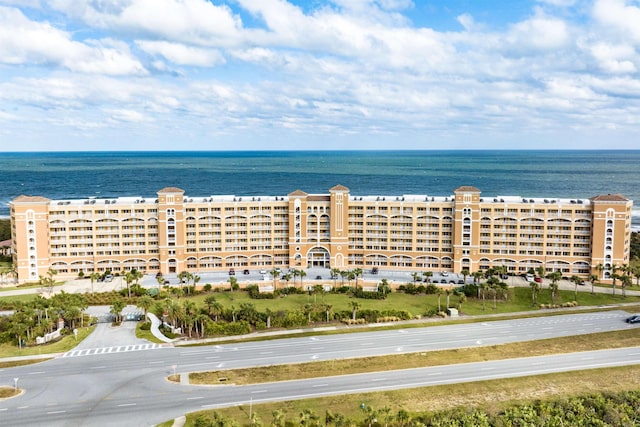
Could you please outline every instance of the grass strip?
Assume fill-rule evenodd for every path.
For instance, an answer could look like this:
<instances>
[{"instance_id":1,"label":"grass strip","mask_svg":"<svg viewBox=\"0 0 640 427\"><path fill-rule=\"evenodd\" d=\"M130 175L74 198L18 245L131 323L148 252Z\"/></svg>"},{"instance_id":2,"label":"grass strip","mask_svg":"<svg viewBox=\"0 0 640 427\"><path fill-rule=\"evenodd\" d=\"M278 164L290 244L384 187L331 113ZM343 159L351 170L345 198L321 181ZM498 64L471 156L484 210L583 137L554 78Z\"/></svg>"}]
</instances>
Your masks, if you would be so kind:
<instances>
[{"instance_id":1,"label":"grass strip","mask_svg":"<svg viewBox=\"0 0 640 427\"><path fill-rule=\"evenodd\" d=\"M303 410L309 410L323 418L327 409L355 420L362 420L363 414L360 407L362 403L376 410L387 407L394 413L403 409L413 414L425 412L432 412L460 407L480 407L490 413L497 413L514 404L580 395L587 391L602 392L614 392L636 390L640 387L640 366L608 368L506 379L380 392L335 396L321 398L260 404L253 404L251 410L265 425L269 425L274 411L282 411L289 422L297 423ZM223 416L237 421L239 426L249 426L249 404L188 414L185 427L193 427L195 418L202 413L210 415L216 412Z\"/></svg>"},{"instance_id":2,"label":"grass strip","mask_svg":"<svg viewBox=\"0 0 640 427\"><path fill-rule=\"evenodd\" d=\"M19 394L21 390L17 390L12 387L0 387L0 399L4 399L12 397Z\"/></svg>"},{"instance_id":3,"label":"grass strip","mask_svg":"<svg viewBox=\"0 0 640 427\"><path fill-rule=\"evenodd\" d=\"M546 355L572 352L640 346L640 335L636 328L627 330L574 336L490 346L427 352L421 352L397 355L357 358L283 365L277 365L254 368L190 373L190 384L215 384L230 383L240 385L353 374L434 366Z\"/></svg>"}]
</instances>

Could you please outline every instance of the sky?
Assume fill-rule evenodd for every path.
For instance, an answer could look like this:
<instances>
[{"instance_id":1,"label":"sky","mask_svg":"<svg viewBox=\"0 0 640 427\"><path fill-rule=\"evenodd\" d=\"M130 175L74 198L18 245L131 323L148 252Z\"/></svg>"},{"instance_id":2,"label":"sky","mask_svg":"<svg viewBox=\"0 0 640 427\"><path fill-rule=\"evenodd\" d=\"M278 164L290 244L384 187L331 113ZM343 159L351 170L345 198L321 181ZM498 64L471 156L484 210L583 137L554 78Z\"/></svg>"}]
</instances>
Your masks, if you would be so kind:
<instances>
[{"instance_id":1,"label":"sky","mask_svg":"<svg viewBox=\"0 0 640 427\"><path fill-rule=\"evenodd\" d=\"M568 149L640 149L640 0L288 0L0 0L0 151L179 150Z\"/></svg>"}]
</instances>

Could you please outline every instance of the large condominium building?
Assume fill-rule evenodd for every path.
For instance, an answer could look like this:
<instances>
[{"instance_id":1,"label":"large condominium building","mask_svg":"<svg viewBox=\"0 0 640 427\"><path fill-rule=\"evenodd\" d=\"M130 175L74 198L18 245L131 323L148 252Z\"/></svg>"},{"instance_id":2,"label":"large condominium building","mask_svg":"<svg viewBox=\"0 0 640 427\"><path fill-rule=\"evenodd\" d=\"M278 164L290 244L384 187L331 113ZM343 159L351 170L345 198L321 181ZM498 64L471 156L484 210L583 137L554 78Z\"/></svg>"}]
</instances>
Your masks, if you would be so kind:
<instances>
[{"instance_id":1,"label":"large condominium building","mask_svg":"<svg viewBox=\"0 0 640 427\"><path fill-rule=\"evenodd\" d=\"M632 201L620 195L602 195L587 199L526 198L511 196L482 197L479 189L468 186L459 187L448 197L420 195L386 196L353 196L348 188L339 185L330 189L328 194L310 194L297 190L285 196L187 196L182 189L169 187L158 191L156 198L122 197L114 199L52 200L37 196L19 196L10 203L13 254L20 282L35 281L52 269L61 277L73 277L81 273L139 270L149 273L200 272L233 269L254 269L319 267L345 269L355 268L418 271L476 271L505 265L511 273L520 274L543 266L547 272L560 271L567 276L597 274L606 281L616 266L629 263Z\"/></svg>"}]
</instances>

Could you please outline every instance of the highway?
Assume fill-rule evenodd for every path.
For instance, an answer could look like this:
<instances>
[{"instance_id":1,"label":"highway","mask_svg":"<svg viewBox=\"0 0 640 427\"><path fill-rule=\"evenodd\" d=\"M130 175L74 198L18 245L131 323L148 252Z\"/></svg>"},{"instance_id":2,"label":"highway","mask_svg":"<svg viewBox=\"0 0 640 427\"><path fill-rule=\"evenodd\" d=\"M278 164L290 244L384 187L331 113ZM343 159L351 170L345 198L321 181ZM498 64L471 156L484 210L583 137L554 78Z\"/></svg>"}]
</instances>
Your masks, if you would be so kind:
<instances>
[{"instance_id":1,"label":"highway","mask_svg":"<svg viewBox=\"0 0 640 427\"><path fill-rule=\"evenodd\" d=\"M25 393L19 397L0 402L0 418L15 426L32 426L45 424L49 426L149 426L196 410L242 404L295 399L327 395L385 390L583 369L640 363L640 348L622 349L435 367L244 386L223 385L210 387L170 384L165 378L173 373L272 365L344 358L405 353L480 346L634 328L622 321L628 315L624 310L598 313L572 314L546 317L335 335L317 336L199 347L175 347L154 345L134 340L125 344L91 348L89 340L80 347L52 360L38 364L0 370L0 384L13 386L15 377ZM111 336L98 331L97 336Z\"/></svg>"}]
</instances>

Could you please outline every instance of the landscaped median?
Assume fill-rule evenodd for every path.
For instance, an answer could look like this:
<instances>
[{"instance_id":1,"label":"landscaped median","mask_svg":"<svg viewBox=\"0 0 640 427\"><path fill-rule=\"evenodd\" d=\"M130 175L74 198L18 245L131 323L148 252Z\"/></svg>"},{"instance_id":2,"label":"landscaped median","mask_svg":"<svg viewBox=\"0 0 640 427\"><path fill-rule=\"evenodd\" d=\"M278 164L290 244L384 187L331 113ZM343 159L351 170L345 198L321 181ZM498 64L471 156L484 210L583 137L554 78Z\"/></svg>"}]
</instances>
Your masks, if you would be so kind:
<instances>
[{"instance_id":1,"label":"landscaped median","mask_svg":"<svg viewBox=\"0 0 640 427\"><path fill-rule=\"evenodd\" d=\"M412 353L386 356L346 359L271 366L243 369L189 373L189 384L232 384L239 385L325 377L329 371L333 375L343 375L416 368L431 366L446 365L525 357L530 357L566 353L568 348L572 352L631 347L640 347L640 335L638 330L634 329L525 342L473 348L462 348L453 350Z\"/></svg>"},{"instance_id":2,"label":"landscaped median","mask_svg":"<svg viewBox=\"0 0 640 427\"><path fill-rule=\"evenodd\" d=\"M253 405L251 411L265 426L276 414L296 426L303 414L312 414L320 419L338 414L346 419L356 420L356 425L364 425L368 410L381 416L385 413L398 414L405 411L410 418L441 411L461 410L462 415L478 410L492 417L517 404L530 407L538 404L547 405L546 400L570 399L592 389L600 393L624 393L640 389L640 365L507 379L350 395ZM272 366L256 368L193 373L189 375L190 384L232 384L239 385L323 377L329 372L333 375L342 375L474 362L566 353L568 349L575 352L614 348L640 347L640 335L635 328L629 330L601 333L484 347L361 358ZM248 406L240 406L188 414L186 427L202 425L202 419L228 419L238 421L241 426L254 424L247 421ZM599 395L587 399L600 399ZM370 425L380 426L385 424L374 423ZM606 425L627 425L612 423ZM389 426L402 425L390 423Z\"/></svg>"}]
</instances>

